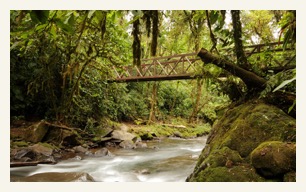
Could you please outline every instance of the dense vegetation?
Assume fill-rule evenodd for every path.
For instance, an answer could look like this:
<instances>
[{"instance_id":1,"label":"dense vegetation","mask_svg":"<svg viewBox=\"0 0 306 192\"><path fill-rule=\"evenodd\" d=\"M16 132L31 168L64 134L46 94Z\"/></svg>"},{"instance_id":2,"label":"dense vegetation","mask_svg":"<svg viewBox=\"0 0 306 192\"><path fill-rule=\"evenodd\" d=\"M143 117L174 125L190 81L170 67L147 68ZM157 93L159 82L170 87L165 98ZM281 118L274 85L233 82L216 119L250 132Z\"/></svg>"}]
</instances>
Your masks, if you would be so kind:
<instances>
[{"instance_id":1,"label":"dense vegetation","mask_svg":"<svg viewBox=\"0 0 306 192\"><path fill-rule=\"evenodd\" d=\"M43 119L89 130L95 129L103 120L108 119L115 121L131 121L138 123L160 121L166 121L174 117L186 119L190 122L214 122L220 112L233 101L252 96L261 97L266 97L278 104L287 112L295 112L295 21L296 15L295 11L227 11L223 10L177 11L76 11L72 10L68 11L60 10L28 11L10 11L10 40L11 44L10 55L10 103L12 120L17 119L35 120ZM128 83L107 83L113 76L112 66L139 65L144 58L194 52L198 52L202 47L207 49L213 54L242 68L263 79L264 86L251 86L242 78L237 75L224 70L214 62L208 63L200 67L199 72L205 74L204 78L189 80L154 82ZM261 52L247 57L242 46L258 44L265 44L278 41L277 48L283 50L288 49L292 50L276 52L265 49Z\"/></svg>"}]
</instances>

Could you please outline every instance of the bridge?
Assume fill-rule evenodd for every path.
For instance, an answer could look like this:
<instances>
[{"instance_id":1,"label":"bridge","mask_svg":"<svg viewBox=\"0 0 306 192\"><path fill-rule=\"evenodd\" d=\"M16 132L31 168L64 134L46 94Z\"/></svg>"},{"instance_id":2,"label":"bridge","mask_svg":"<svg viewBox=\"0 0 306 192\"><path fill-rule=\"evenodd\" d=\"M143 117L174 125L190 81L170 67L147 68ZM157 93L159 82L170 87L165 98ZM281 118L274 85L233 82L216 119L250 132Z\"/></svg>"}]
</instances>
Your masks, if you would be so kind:
<instances>
[{"instance_id":1,"label":"bridge","mask_svg":"<svg viewBox=\"0 0 306 192\"><path fill-rule=\"evenodd\" d=\"M109 81L112 82L127 82L152 81L171 80L190 79L195 78L196 66L200 64L200 58L197 57L197 53L189 53L187 54L181 54L169 56L152 58L150 59L145 59L141 61L144 63L139 66L125 66L121 68L113 67L116 79Z\"/></svg>"},{"instance_id":2,"label":"bridge","mask_svg":"<svg viewBox=\"0 0 306 192\"><path fill-rule=\"evenodd\" d=\"M203 63L196 53L189 53L185 54L179 54L170 56L150 58L151 59L143 59L141 66L129 66L117 67L113 66L114 78L108 80L109 83L118 82L130 82L153 81L172 80L193 79L199 77L196 72L201 67L201 63ZM246 56L249 57L252 55L264 52L279 52L295 50L291 48L282 49L282 42L274 42L276 43L262 44L252 45L244 47ZM286 66L295 59L295 54L288 59L283 61L278 61L276 57L274 61L280 66ZM233 47L228 52L227 56L231 57L235 54L232 53ZM225 51L228 49L224 49Z\"/></svg>"}]
</instances>

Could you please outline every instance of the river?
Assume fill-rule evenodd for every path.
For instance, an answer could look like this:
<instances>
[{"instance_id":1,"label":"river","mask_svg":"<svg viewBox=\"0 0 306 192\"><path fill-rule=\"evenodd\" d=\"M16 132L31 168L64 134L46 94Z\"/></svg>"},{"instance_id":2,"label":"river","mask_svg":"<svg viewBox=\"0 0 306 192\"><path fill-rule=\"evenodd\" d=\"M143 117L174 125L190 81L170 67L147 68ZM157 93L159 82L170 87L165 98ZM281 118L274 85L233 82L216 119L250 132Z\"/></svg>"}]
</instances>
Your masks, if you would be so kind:
<instances>
[{"instance_id":1,"label":"river","mask_svg":"<svg viewBox=\"0 0 306 192\"><path fill-rule=\"evenodd\" d=\"M54 165L41 164L37 166L21 167L15 167L10 169L11 177L16 176L21 177L28 176L39 173L50 172L85 172L89 174L98 182L184 182L187 177L193 172L194 167L201 152L205 145L207 136L190 139L168 138L147 142L148 148L142 149L109 149L114 156L102 157L87 157L81 160L73 159L62 161Z\"/></svg>"}]
</instances>

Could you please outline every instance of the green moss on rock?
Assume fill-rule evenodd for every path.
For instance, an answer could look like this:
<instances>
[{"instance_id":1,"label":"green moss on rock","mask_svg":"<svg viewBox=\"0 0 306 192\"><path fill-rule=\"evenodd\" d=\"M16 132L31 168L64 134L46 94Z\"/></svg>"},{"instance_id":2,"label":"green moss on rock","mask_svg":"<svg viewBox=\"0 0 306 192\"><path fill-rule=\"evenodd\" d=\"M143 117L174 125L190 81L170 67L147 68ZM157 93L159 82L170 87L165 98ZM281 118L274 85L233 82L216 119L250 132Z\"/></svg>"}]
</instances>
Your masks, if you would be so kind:
<instances>
[{"instance_id":1,"label":"green moss on rock","mask_svg":"<svg viewBox=\"0 0 306 192\"><path fill-rule=\"evenodd\" d=\"M228 165L226 166L231 166L234 164L240 163L243 160L237 151L234 151L230 149L227 147L223 147L223 148L215 150L209 154L209 155L204 161L204 163L211 167L215 167L224 166L229 162L231 162L232 165Z\"/></svg>"},{"instance_id":2,"label":"green moss on rock","mask_svg":"<svg viewBox=\"0 0 306 192\"><path fill-rule=\"evenodd\" d=\"M231 168L223 167L209 167L199 173L194 179L193 179L189 181L198 182L260 182L265 181L265 179L258 175L255 170L251 167L250 167L242 165L238 166L235 166Z\"/></svg>"},{"instance_id":3,"label":"green moss on rock","mask_svg":"<svg viewBox=\"0 0 306 192\"><path fill-rule=\"evenodd\" d=\"M241 164L248 165L252 171L256 171L251 162L251 152L258 147L261 143L266 142L277 141L281 143L295 143L296 135L296 120L288 115L278 108L274 106L266 104L259 100L254 100L233 108L226 111L222 117L215 122L207 140L206 145L199 158L193 173L188 177L187 181L232 181L228 174L223 177L217 178L218 175L222 175L222 171L227 170L228 168L240 166ZM295 152L285 150L289 147L282 147L282 149L289 159L282 159L283 157L277 156L278 166L279 166L285 162L291 162L290 169L273 171L272 174L283 174L293 169L295 160ZM242 173L242 176L247 177L243 179L236 178L232 180L239 181L237 180L249 181L254 180L256 182L259 175L256 176ZM277 155L272 152L271 158L265 159L259 163L266 164L271 163L276 159L272 160L270 159ZM270 177L266 175L263 175L267 181L276 180L282 180L282 177ZM280 149L280 145L278 147L274 149ZM278 162L283 160L283 163Z\"/></svg>"},{"instance_id":4,"label":"green moss on rock","mask_svg":"<svg viewBox=\"0 0 306 192\"><path fill-rule=\"evenodd\" d=\"M290 171L295 171L296 167L296 143L286 143L278 141L267 141L259 145L251 154L251 163L257 170L261 174L266 177L274 177L281 176Z\"/></svg>"}]
</instances>

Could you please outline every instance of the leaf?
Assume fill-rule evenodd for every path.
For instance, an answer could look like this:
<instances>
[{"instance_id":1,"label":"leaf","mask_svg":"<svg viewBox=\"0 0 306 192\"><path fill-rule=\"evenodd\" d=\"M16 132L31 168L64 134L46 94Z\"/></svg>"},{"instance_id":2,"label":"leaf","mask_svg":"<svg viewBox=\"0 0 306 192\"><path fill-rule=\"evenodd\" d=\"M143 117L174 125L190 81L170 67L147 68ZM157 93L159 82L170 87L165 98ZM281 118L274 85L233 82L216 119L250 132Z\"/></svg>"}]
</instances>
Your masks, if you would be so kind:
<instances>
[{"instance_id":1,"label":"leaf","mask_svg":"<svg viewBox=\"0 0 306 192\"><path fill-rule=\"evenodd\" d=\"M296 77L292 78L293 79L283 81L278 87L277 87L272 91L274 92L282 88L293 81L296 80Z\"/></svg>"},{"instance_id":2,"label":"leaf","mask_svg":"<svg viewBox=\"0 0 306 192\"><path fill-rule=\"evenodd\" d=\"M211 25L212 25L217 21L219 16L219 12L217 11L211 11L209 16Z\"/></svg>"},{"instance_id":3,"label":"leaf","mask_svg":"<svg viewBox=\"0 0 306 192\"><path fill-rule=\"evenodd\" d=\"M96 10L90 10L88 14L88 18L91 18L93 14L94 14Z\"/></svg>"},{"instance_id":4,"label":"leaf","mask_svg":"<svg viewBox=\"0 0 306 192\"><path fill-rule=\"evenodd\" d=\"M43 23L43 24L47 22L49 15L49 11L47 10L34 10L30 12L30 16L33 22L36 23Z\"/></svg>"},{"instance_id":5,"label":"leaf","mask_svg":"<svg viewBox=\"0 0 306 192\"><path fill-rule=\"evenodd\" d=\"M63 20L57 19L55 21L58 27L62 29L64 31L70 34L72 34L73 33L73 29L70 25L66 24L63 22L61 21Z\"/></svg>"},{"instance_id":6,"label":"leaf","mask_svg":"<svg viewBox=\"0 0 306 192\"><path fill-rule=\"evenodd\" d=\"M296 100L294 100L294 102L290 108L288 110L288 115L290 113L296 104Z\"/></svg>"},{"instance_id":7,"label":"leaf","mask_svg":"<svg viewBox=\"0 0 306 192\"><path fill-rule=\"evenodd\" d=\"M53 23L50 29L50 32L54 39L55 38L57 37L56 28L56 27Z\"/></svg>"},{"instance_id":8,"label":"leaf","mask_svg":"<svg viewBox=\"0 0 306 192\"><path fill-rule=\"evenodd\" d=\"M18 46L21 42L19 41L17 42L16 42L10 47L10 51L11 51Z\"/></svg>"}]
</instances>

